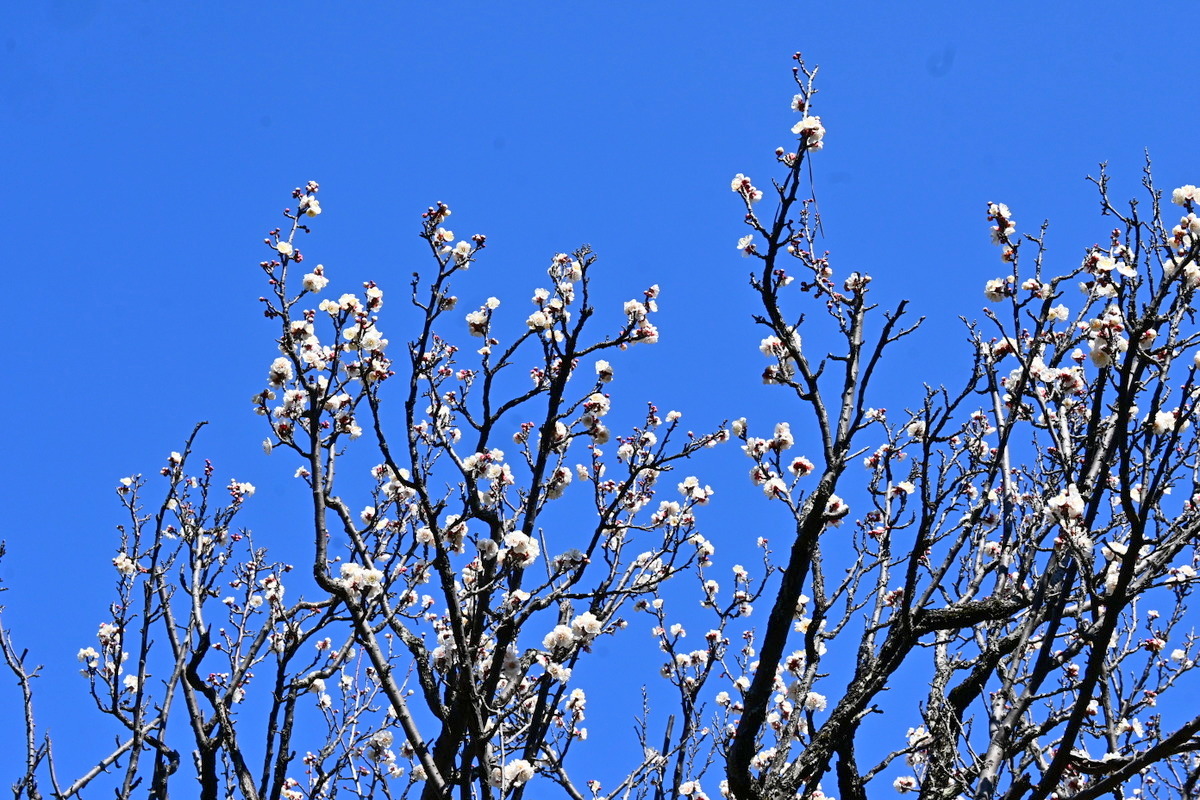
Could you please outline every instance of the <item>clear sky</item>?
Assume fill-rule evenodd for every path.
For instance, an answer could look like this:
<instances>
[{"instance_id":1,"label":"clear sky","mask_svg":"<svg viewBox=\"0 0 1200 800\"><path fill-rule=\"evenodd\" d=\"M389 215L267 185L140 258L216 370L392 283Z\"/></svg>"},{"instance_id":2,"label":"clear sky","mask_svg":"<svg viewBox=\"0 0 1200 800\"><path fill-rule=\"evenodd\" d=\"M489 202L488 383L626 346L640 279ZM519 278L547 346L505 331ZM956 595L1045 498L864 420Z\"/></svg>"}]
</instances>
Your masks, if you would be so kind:
<instances>
[{"instance_id":1,"label":"clear sky","mask_svg":"<svg viewBox=\"0 0 1200 800\"><path fill-rule=\"evenodd\" d=\"M247 403L273 357L270 326L260 314L262 240L295 186L318 179L324 211L306 248L347 291L371 278L399 297L423 253L415 236L420 210L439 199L452 205L456 230L488 234L488 251L459 291L467 308L490 294L523 304L553 254L589 242L600 255L597 283L601 304L634 296L651 283L661 284L660 345L629 353L614 387L615 403L680 408L699 430L742 415L767 425L796 413L762 388L746 263L733 248L744 227L728 181L738 171L768 185L775 147L790 142L790 55L798 49L821 68L815 108L827 127L826 147L812 162L827 242L838 271L866 270L883 302L909 298L928 326L897 353L878 404L900 408L968 362L959 316L979 317L984 281L1002 273L984 218L987 201L1006 202L1024 231L1050 218L1050 262L1070 266L1109 230L1085 177L1108 159L1118 198L1136 192L1147 147L1163 188L1198 182L1194 77L1178 4L1085 3L689 2L252 3L51 0L10 5L0 26L0 151L5 154L0 239L10 298L1 337L15 360L6 380L13 401L0 468L9 556L0 571L8 587L6 624L46 667L41 705L52 728L73 729L85 690L73 654L92 642L111 592L119 477L155 471L199 419L213 421L197 449L225 474L260 486L244 519L272 543L288 541L286 500L294 466L261 455L264 428ZM766 530L775 518L732 450L695 468L717 491L709 535L718 543ZM16 765L11 726L0 726L0 772L7 781ZM16 692L0 693L0 720L15 710ZM401 341L403 326L384 317L384 331Z\"/></svg>"}]
</instances>

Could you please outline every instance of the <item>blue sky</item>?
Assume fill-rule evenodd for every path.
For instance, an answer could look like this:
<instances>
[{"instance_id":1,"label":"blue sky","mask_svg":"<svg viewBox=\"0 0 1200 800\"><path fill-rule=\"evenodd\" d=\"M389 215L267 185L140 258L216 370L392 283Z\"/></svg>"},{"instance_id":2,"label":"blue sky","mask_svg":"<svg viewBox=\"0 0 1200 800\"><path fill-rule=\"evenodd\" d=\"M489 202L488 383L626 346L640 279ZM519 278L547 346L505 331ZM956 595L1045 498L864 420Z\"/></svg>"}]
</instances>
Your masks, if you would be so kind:
<instances>
[{"instance_id":1,"label":"blue sky","mask_svg":"<svg viewBox=\"0 0 1200 800\"><path fill-rule=\"evenodd\" d=\"M660 283L662 343L629 353L613 391L631 410L647 399L684 411L699 430L739 415L768 424L796 413L762 387L745 263L733 248L744 228L728 182L736 171L768 184L775 147L789 142L790 55L798 49L821 68L815 108L829 131L813 172L835 268L871 272L880 301L909 298L928 326L896 352L878 405L901 407L918 399L921 383L948 380L968 357L958 316L978 317L984 280L1002 273L984 218L988 200L1009 203L1022 231L1050 218L1050 262L1071 265L1109 230L1085 177L1107 159L1118 198L1136 192L1146 147L1162 188L1196 182L1191 77L1172 38L1181 21L1164 5L1140 12L1127 3L736 3L243 3L60 1L14 5L0 31L0 147L5 154L2 244L11 304L0 325L14 361L7 380L13 399L4 460L6 624L46 667L42 700L51 726L70 728L84 689L72 655L92 640L108 597L118 507L111 490L123 475L154 472L199 419L213 421L198 449L225 474L261 487L245 520L271 542L287 539L278 504L287 499L292 468L260 452L264 430L247 403L273 357L270 326L260 315L262 239L295 186L318 179L325 212L307 249L347 291L368 278L400 295L422 254L415 236L419 211L438 199L452 205L456 230L487 233L489 249L460 292L466 308L492 293L519 304L541 281L549 256L589 242L599 254L598 299L612 305ZM717 543L774 519L732 451L695 468L716 487L711 534ZM16 752L3 746L0 773L12 775ZM15 693L0 694L0 719L14 709ZM402 340L402 322L383 328Z\"/></svg>"}]
</instances>

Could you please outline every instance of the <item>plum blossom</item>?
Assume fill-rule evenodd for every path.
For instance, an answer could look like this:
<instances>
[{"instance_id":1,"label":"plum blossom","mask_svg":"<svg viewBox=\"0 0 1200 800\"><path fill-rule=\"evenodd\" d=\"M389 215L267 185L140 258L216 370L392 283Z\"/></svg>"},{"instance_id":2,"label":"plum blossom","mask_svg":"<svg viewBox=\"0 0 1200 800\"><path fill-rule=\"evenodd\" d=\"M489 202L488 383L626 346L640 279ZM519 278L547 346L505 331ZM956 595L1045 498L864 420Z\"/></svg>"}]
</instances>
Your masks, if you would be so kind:
<instances>
[{"instance_id":1,"label":"plum blossom","mask_svg":"<svg viewBox=\"0 0 1200 800\"><path fill-rule=\"evenodd\" d=\"M1003 244L1007 238L1014 234L1016 229L1009 207L1002 203L988 203L988 220L995 223L990 230L993 243L998 244Z\"/></svg>"},{"instance_id":2,"label":"plum blossom","mask_svg":"<svg viewBox=\"0 0 1200 800\"><path fill-rule=\"evenodd\" d=\"M540 553L540 546L536 540L519 531L515 531L505 535L504 540L507 554L515 561L518 566L526 567L534 563Z\"/></svg>"},{"instance_id":3,"label":"plum blossom","mask_svg":"<svg viewBox=\"0 0 1200 800\"><path fill-rule=\"evenodd\" d=\"M598 635L602 630L602 623L592 612L588 611L577 616L571 623L571 631L574 638L583 641L588 641Z\"/></svg>"},{"instance_id":4,"label":"plum blossom","mask_svg":"<svg viewBox=\"0 0 1200 800\"><path fill-rule=\"evenodd\" d=\"M739 239L736 246L742 253L745 258L756 252L755 246L753 243L753 234L747 234Z\"/></svg>"},{"instance_id":5,"label":"plum blossom","mask_svg":"<svg viewBox=\"0 0 1200 800\"><path fill-rule=\"evenodd\" d=\"M534 767L526 759L516 759L505 764L502 771L503 780L504 786L511 787L519 786L527 782L534 776L535 772Z\"/></svg>"},{"instance_id":6,"label":"plum blossom","mask_svg":"<svg viewBox=\"0 0 1200 800\"><path fill-rule=\"evenodd\" d=\"M1005 278L998 278L990 280L986 282L984 292L987 299L992 302L999 302L1012 295L1014 279L1011 275Z\"/></svg>"},{"instance_id":7,"label":"plum blossom","mask_svg":"<svg viewBox=\"0 0 1200 800\"><path fill-rule=\"evenodd\" d=\"M842 520L849 514L850 508L840 497L835 494L830 496L827 502L824 514L824 518L829 525L840 525Z\"/></svg>"},{"instance_id":8,"label":"plum blossom","mask_svg":"<svg viewBox=\"0 0 1200 800\"><path fill-rule=\"evenodd\" d=\"M121 575L130 576L137 574L138 570L137 562L126 553L122 553L112 559L113 565Z\"/></svg>"},{"instance_id":9,"label":"plum blossom","mask_svg":"<svg viewBox=\"0 0 1200 800\"><path fill-rule=\"evenodd\" d=\"M526 321L526 325L532 330L539 331L549 329L553 324L553 317L544 310L537 310L530 315Z\"/></svg>"},{"instance_id":10,"label":"plum blossom","mask_svg":"<svg viewBox=\"0 0 1200 800\"><path fill-rule=\"evenodd\" d=\"M321 207L317 198L312 192L316 192L316 182L310 182L308 187L311 192L300 198L299 209L302 213L309 217L317 217L322 211Z\"/></svg>"},{"instance_id":11,"label":"plum blossom","mask_svg":"<svg viewBox=\"0 0 1200 800\"><path fill-rule=\"evenodd\" d=\"M372 280L364 284L364 293L367 299L366 304L368 310L373 312L381 309L383 304L383 290L376 285Z\"/></svg>"},{"instance_id":12,"label":"plum blossom","mask_svg":"<svg viewBox=\"0 0 1200 800\"><path fill-rule=\"evenodd\" d=\"M1133 733L1136 738L1142 738L1144 735L1144 728L1140 720L1133 718L1128 719L1123 719L1119 720L1116 726L1116 731L1118 734L1127 733Z\"/></svg>"},{"instance_id":13,"label":"plum blossom","mask_svg":"<svg viewBox=\"0 0 1200 800\"><path fill-rule=\"evenodd\" d=\"M769 357L781 358L786 357L787 353L784 347L782 340L775 336L771 335L761 340L759 347L760 352Z\"/></svg>"},{"instance_id":14,"label":"plum blossom","mask_svg":"<svg viewBox=\"0 0 1200 800\"><path fill-rule=\"evenodd\" d=\"M791 473L798 477L806 477L814 471L815 467L812 461L805 457L801 456L792 460L788 468Z\"/></svg>"},{"instance_id":15,"label":"plum blossom","mask_svg":"<svg viewBox=\"0 0 1200 800\"><path fill-rule=\"evenodd\" d=\"M314 272L304 275L302 282L303 287L306 291L315 293L321 291L327 286L329 282L328 278L323 275L321 264L317 268Z\"/></svg>"},{"instance_id":16,"label":"plum blossom","mask_svg":"<svg viewBox=\"0 0 1200 800\"><path fill-rule=\"evenodd\" d=\"M545 486L546 496L549 499L556 499L562 496L566 488L572 482L572 472L567 466L560 466L551 472Z\"/></svg>"},{"instance_id":17,"label":"plum blossom","mask_svg":"<svg viewBox=\"0 0 1200 800\"><path fill-rule=\"evenodd\" d=\"M1180 425L1180 411L1178 408L1171 411L1162 411L1155 413L1153 419L1148 421L1152 432L1157 435L1161 435L1175 431L1178 424L1180 431L1184 430L1190 426L1190 422L1184 419Z\"/></svg>"},{"instance_id":18,"label":"plum blossom","mask_svg":"<svg viewBox=\"0 0 1200 800\"><path fill-rule=\"evenodd\" d=\"M739 194L752 203L758 202L763 196L763 192L753 186L750 179L742 173L738 173L733 179L731 183L731 190Z\"/></svg>"},{"instance_id":19,"label":"plum blossom","mask_svg":"<svg viewBox=\"0 0 1200 800\"><path fill-rule=\"evenodd\" d=\"M97 637L103 647L107 647L115 644L119 635L121 634L121 630L116 624L105 622L100 624L98 628Z\"/></svg>"},{"instance_id":20,"label":"plum blossom","mask_svg":"<svg viewBox=\"0 0 1200 800\"><path fill-rule=\"evenodd\" d=\"M1077 519L1082 516L1085 505L1076 485L1073 483L1047 502L1047 511L1052 518L1062 522L1066 522Z\"/></svg>"},{"instance_id":21,"label":"plum blossom","mask_svg":"<svg viewBox=\"0 0 1200 800\"><path fill-rule=\"evenodd\" d=\"M1002 359L1007 355L1020 352L1020 344L1009 337L1003 337L989 346L985 343L982 347L985 348L985 352L989 353L994 361L998 361Z\"/></svg>"},{"instance_id":22,"label":"plum blossom","mask_svg":"<svg viewBox=\"0 0 1200 800\"><path fill-rule=\"evenodd\" d=\"M278 388L282 387L285 383L292 380L294 375L292 362L287 358L282 356L275 359L272 363L268 373L268 384L273 387Z\"/></svg>"},{"instance_id":23,"label":"plum blossom","mask_svg":"<svg viewBox=\"0 0 1200 800\"><path fill-rule=\"evenodd\" d=\"M826 131L819 116L806 116L794 125L792 129L793 134L799 135L808 149L816 150L823 148L823 141Z\"/></svg>"},{"instance_id":24,"label":"plum blossom","mask_svg":"<svg viewBox=\"0 0 1200 800\"><path fill-rule=\"evenodd\" d=\"M1190 202L1195 202L1200 201L1200 190L1194 185L1189 184L1174 189L1172 193L1172 203L1183 206Z\"/></svg>"},{"instance_id":25,"label":"plum blossom","mask_svg":"<svg viewBox=\"0 0 1200 800\"><path fill-rule=\"evenodd\" d=\"M789 496L787 484L778 476L772 476L763 483L763 493L770 499L781 499Z\"/></svg>"},{"instance_id":26,"label":"plum blossom","mask_svg":"<svg viewBox=\"0 0 1200 800\"><path fill-rule=\"evenodd\" d=\"M1196 579L1197 573L1195 569L1190 565L1185 564L1171 569L1166 581L1167 585L1181 585Z\"/></svg>"},{"instance_id":27,"label":"plum blossom","mask_svg":"<svg viewBox=\"0 0 1200 800\"><path fill-rule=\"evenodd\" d=\"M824 695L814 692L808 692L804 697L803 705L806 710L819 712L825 710L827 706L827 699Z\"/></svg>"},{"instance_id":28,"label":"plum blossom","mask_svg":"<svg viewBox=\"0 0 1200 800\"><path fill-rule=\"evenodd\" d=\"M238 504L255 493L256 487L252 484L248 482L240 482L232 480L227 488L235 505Z\"/></svg>"},{"instance_id":29,"label":"plum blossom","mask_svg":"<svg viewBox=\"0 0 1200 800\"><path fill-rule=\"evenodd\" d=\"M774 437L770 444L772 450L778 452L791 448L794 444L794 438L791 432L789 423L785 422L781 422L776 424L774 432Z\"/></svg>"},{"instance_id":30,"label":"plum blossom","mask_svg":"<svg viewBox=\"0 0 1200 800\"><path fill-rule=\"evenodd\" d=\"M90 647L80 649L77 654L77 660L86 665L88 669L94 669L98 666L99 654L94 647Z\"/></svg>"},{"instance_id":31,"label":"plum blossom","mask_svg":"<svg viewBox=\"0 0 1200 800\"><path fill-rule=\"evenodd\" d=\"M1118 260L1102 254L1098 252L1093 252L1088 258L1086 262L1094 271L1098 271L1104 273L1110 273L1114 271L1123 276L1128 277L1132 277L1136 276L1137 272L1136 268L1124 260Z\"/></svg>"},{"instance_id":32,"label":"plum blossom","mask_svg":"<svg viewBox=\"0 0 1200 800\"><path fill-rule=\"evenodd\" d=\"M471 336L480 337L484 337L487 332L489 320L489 316L485 310L477 310L468 313L465 318L468 326L468 331Z\"/></svg>"},{"instance_id":33,"label":"plum blossom","mask_svg":"<svg viewBox=\"0 0 1200 800\"><path fill-rule=\"evenodd\" d=\"M384 349L388 343L387 339L383 338L383 334L374 323L368 320L354 325L347 326L343 333L345 339L352 344L363 350L370 351Z\"/></svg>"},{"instance_id":34,"label":"plum blossom","mask_svg":"<svg viewBox=\"0 0 1200 800\"><path fill-rule=\"evenodd\" d=\"M348 562L341 565L340 572L342 584L350 591L359 592L365 592L372 597L379 594L382 590L384 575L381 570L365 567L356 563Z\"/></svg>"},{"instance_id":35,"label":"plum blossom","mask_svg":"<svg viewBox=\"0 0 1200 800\"><path fill-rule=\"evenodd\" d=\"M588 396L584 403L584 407L587 413L594 417L601 417L605 415L609 412L611 405L609 398L603 393L597 392Z\"/></svg>"},{"instance_id":36,"label":"plum blossom","mask_svg":"<svg viewBox=\"0 0 1200 800\"><path fill-rule=\"evenodd\" d=\"M706 504L714 492L711 487L706 485L701 486L699 479L694 476L689 476L682 482L678 484L678 491L687 499L699 504Z\"/></svg>"},{"instance_id":37,"label":"plum blossom","mask_svg":"<svg viewBox=\"0 0 1200 800\"><path fill-rule=\"evenodd\" d=\"M575 641L575 637L571 627L559 624L543 638L543 647L550 651L555 651L568 647Z\"/></svg>"}]
</instances>

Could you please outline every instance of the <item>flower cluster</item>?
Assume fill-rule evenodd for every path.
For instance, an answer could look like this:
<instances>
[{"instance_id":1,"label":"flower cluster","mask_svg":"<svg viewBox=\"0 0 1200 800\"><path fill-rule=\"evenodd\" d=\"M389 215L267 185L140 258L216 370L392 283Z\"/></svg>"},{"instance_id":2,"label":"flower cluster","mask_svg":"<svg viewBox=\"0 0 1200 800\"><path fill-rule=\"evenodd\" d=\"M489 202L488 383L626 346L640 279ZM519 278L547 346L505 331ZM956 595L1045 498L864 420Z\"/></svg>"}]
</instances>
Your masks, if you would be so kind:
<instances>
[{"instance_id":1,"label":"flower cluster","mask_svg":"<svg viewBox=\"0 0 1200 800\"><path fill-rule=\"evenodd\" d=\"M491 296L480 309L468 313L465 318L467 323L469 335L477 337L487 338L493 312L500 306L500 300Z\"/></svg>"},{"instance_id":2,"label":"flower cluster","mask_svg":"<svg viewBox=\"0 0 1200 800\"><path fill-rule=\"evenodd\" d=\"M1171 199L1174 204L1182 206L1189 206L1195 203L1200 203L1200 190L1195 185L1187 184L1173 190Z\"/></svg>"},{"instance_id":3,"label":"flower cluster","mask_svg":"<svg viewBox=\"0 0 1200 800\"><path fill-rule=\"evenodd\" d=\"M743 253L743 257L748 257L757 253L756 245L753 242L754 235L750 233L739 238L736 245L736 249Z\"/></svg>"},{"instance_id":4,"label":"flower cluster","mask_svg":"<svg viewBox=\"0 0 1200 800\"><path fill-rule=\"evenodd\" d=\"M657 301L660 291L658 284L652 286L645 291L643 300L629 300L624 305L624 312L628 318L628 324L626 328L630 341L653 344L657 342L659 334L657 328L648 320L648 315L658 310Z\"/></svg>"},{"instance_id":5,"label":"flower cluster","mask_svg":"<svg viewBox=\"0 0 1200 800\"><path fill-rule=\"evenodd\" d=\"M1098 367L1111 367L1129 347L1129 341L1124 335L1126 328L1120 305L1112 304L1107 306L1099 316L1085 323L1091 361Z\"/></svg>"},{"instance_id":6,"label":"flower cluster","mask_svg":"<svg viewBox=\"0 0 1200 800\"><path fill-rule=\"evenodd\" d=\"M792 330L789 337L790 341L786 343L777 335L770 335L761 340L759 347L760 352L769 358L774 359L775 363L769 365L764 369L762 380L764 384L784 383L791 379L795 372L795 360L792 354L801 352L801 338L798 332Z\"/></svg>"},{"instance_id":7,"label":"flower cluster","mask_svg":"<svg viewBox=\"0 0 1200 800\"><path fill-rule=\"evenodd\" d=\"M749 203L756 203L763 198L763 192L754 187L750 178L741 173L736 174L731 183L731 190L743 197Z\"/></svg>"},{"instance_id":8,"label":"flower cluster","mask_svg":"<svg viewBox=\"0 0 1200 800\"><path fill-rule=\"evenodd\" d=\"M1016 279L1010 275L1010 276L993 279L986 282L984 292L987 299L992 302L999 302L1015 294L1014 284Z\"/></svg>"},{"instance_id":9,"label":"flower cluster","mask_svg":"<svg viewBox=\"0 0 1200 800\"><path fill-rule=\"evenodd\" d=\"M745 443L742 447L743 452L756 462L750 473L751 481L761 488L769 499L789 498L796 480L807 476L813 472L814 465L807 457L799 456L792 459L783 468L780 454L792 447L795 442L788 422L776 423L773 437L769 439L747 436L744 419L734 424L735 432ZM783 479L782 474L785 469L793 475L791 485Z\"/></svg>"},{"instance_id":10,"label":"flower cluster","mask_svg":"<svg viewBox=\"0 0 1200 800\"><path fill-rule=\"evenodd\" d=\"M1046 502L1047 514L1053 519L1064 524L1077 520L1082 516L1085 506L1084 501L1080 494L1076 485L1073 483Z\"/></svg>"},{"instance_id":11,"label":"flower cluster","mask_svg":"<svg viewBox=\"0 0 1200 800\"><path fill-rule=\"evenodd\" d=\"M561 661L560 657L577 644L585 645L597 636L603 631L603 621L589 610L575 617L570 625L559 624L544 636L542 643L544 648L554 657Z\"/></svg>"},{"instance_id":12,"label":"flower cluster","mask_svg":"<svg viewBox=\"0 0 1200 800\"><path fill-rule=\"evenodd\" d=\"M803 98L800 94L795 96L792 105L793 109L800 110L805 114L792 128L792 133L800 137L801 147L806 150L817 150L822 149L824 145L823 141L826 131L819 116L809 116L803 104Z\"/></svg>"},{"instance_id":13,"label":"flower cluster","mask_svg":"<svg viewBox=\"0 0 1200 800\"><path fill-rule=\"evenodd\" d=\"M991 227L991 239L994 244L1003 245L1010 249L1005 252L1011 253L1012 244L1010 238L1016 233L1016 227L1009 207L1002 203L988 203L987 219L994 223Z\"/></svg>"}]
</instances>

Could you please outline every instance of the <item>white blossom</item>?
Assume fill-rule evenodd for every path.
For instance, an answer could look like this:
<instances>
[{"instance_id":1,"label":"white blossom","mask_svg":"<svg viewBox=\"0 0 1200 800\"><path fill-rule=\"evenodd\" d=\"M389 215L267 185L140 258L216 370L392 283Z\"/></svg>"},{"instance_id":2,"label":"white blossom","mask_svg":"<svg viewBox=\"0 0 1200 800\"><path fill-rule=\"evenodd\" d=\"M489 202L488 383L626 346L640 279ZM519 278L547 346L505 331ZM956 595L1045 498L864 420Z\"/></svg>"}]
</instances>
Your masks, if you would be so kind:
<instances>
[{"instance_id":1,"label":"white blossom","mask_svg":"<svg viewBox=\"0 0 1200 800\"><path fill-rule=\"evenodd\" d=\"M130 576L137 574L139 568L136 561L127 554L121 553L112 560L114 566L121 575Z\"/></svg>"},{"instance_id":2,"label":"white blossom","mask_svg":"<svg viewBox=\"0 0 1200 800\"><path fill-rule=\"evenodd\" d=\"M550 651L555 651L569 646L575 641L575 637L571 627L559 624L543 638L543 647Z\"/></svg>"},{"instance_id":3,"label":"white blossom","mask_svg":"<svg viewBox=\"0 0 1200 800\"><path fill-rule=\"evenodd\" d=\"M292 361L285 357L278 357L272 363L268 373L268 382L270 386L277 388L281 387L287 382L291 381L294 376Z\"/></svg>"},{"instance_id":4,"label":"white blossom","mask_svg":"<svg viewBox=\"0 0 1200 800\"><path fill-rule=\"evenodd\" d=\"M571 631L574 638L584 641L588 641L598 635L602 629L602 623L592 612L588 611L577 616L571 623Z\"/></svg>"},{"instance_id":5,"label":"white blossom","mask_svg":"<svg viewBox=\"0 0 1200 800\"><path fill-rule=\"evenodd\" d=\"M519 786L527 782L534 776L535 772L533 766L526 759L516 759L506 764L503 768L503 782L506 787L510 787Z\"/></svg>"},{"instance_id":6,"label":"white blossom","mask_svg":"<svg viewBox=\"0 0 1200 800\"><path fill-rule=\"evenodd\" d=\"M805 696L803 703L805 709L807 710L820 712L825 710L827 706L827 699L824 695L814 692L808 692Z\"/></svg>"},{"instance_id":7,"label":"white blossom","mask_svg":"<svg viewBox=\"0 0 1200 800\"><path fill-rule=\"evenodd\" d=\"M1183 206L1182 205L1200 200L1200 190L1194 185L1189 184L1174 189L1172 193L1172 203Z\"/></svg>"},{"instance_id":8,"label":"white blossom","mask_svg":"<svg viewBox=\"0 0 1200 800\"><path fill-rule=\"evenodd\" d=\"M1051 517L1059 521L1064 522L1081 518L1085 505L1076 485L1072 483L1047 502L1047 508Z\"/></svg>"},{"instance_id":9,"label":"white blossom","mask_svg":"<svg viewBox=\"0 0 1200 800\"><path fill-rule=\"evenodd\" d=\"M792 133L799 135L809 149L820 149L823 145L823 141L826 131L819 116L806 116L793 126Z\"/></svg>"},{"instance_id":10,"label":"white blossom","mask_svg":"<svg viewBox=\"0 0 1200 800\"><path fill-rule=\"evenodd\" d=\"M328 279L322 274L314 272L303 275L302 284L305 290L311 292L321 292L328 284Z\"/></svg>"}]
</instances>

